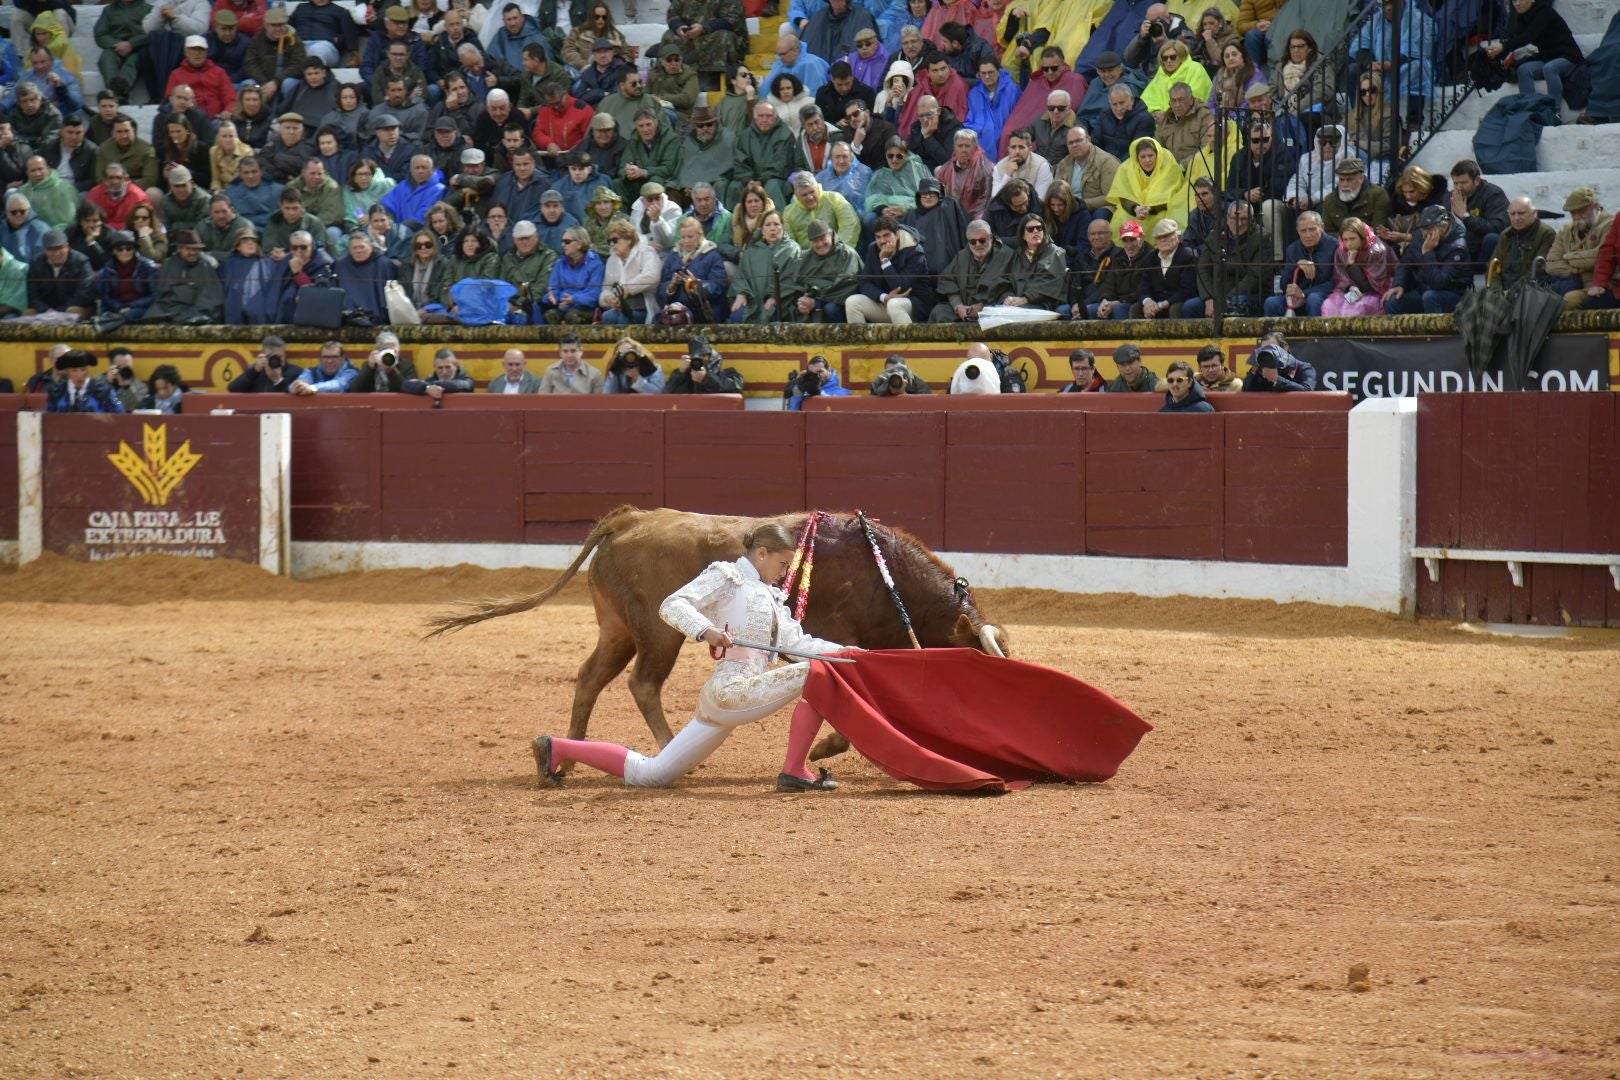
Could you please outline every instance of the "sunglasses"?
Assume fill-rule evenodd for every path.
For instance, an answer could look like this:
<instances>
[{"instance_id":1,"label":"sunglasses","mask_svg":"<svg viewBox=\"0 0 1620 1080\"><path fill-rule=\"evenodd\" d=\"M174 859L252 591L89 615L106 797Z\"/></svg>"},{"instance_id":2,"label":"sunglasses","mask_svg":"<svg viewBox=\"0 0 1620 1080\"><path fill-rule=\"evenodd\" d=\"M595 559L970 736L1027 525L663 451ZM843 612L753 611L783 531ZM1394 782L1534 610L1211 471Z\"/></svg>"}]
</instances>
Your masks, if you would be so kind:
<instances>
[{"instance_id":1,"label":"sunglasses","mask_svg":"<svg viewBox=\"0 0 1620 1080\"><path fill-rule=\"evenodd\" d=\"M1061 71L1061 66L1050 66L1042 65L1041 72L1049 74L1054 74Z\"/></svg>"},{"instance_id":2,"label":"sunglasses","mask_svg":"<svg viewBox=\"0 0 1620 1080\"><path fill-rule=\"evenodd\" d=\"M413 244L413 249L418 250L432 250L436 245L431 242L424 241Z\"/></svg>"},{"instance_id":3,"label":"sunglasses","mask_svg":"<svg viewBox=\"0 0 1620 1080\"><path fill-rule=\"evenodd\" d=\"M1179 376L1172 376L1167 379L1167 382L1172 385L1183 385L1188 383L1191 381L1185 377Z\"/></svg>"},{"instance_id":4,"label":"sunglasses","mask_svg":"<svg viewBox=\"0 0 1620 1080\"><path fill-rule=\"evenodd\" d=\"M1255 145L1269 145L1273 140L1269 137L1251 137L1250 142Z\"/></svg>"},{"instance_id":5,"label":"sunglasses","mask_svg":"<svg viewBox=\"0 0 1620 1080\"><path fill-rule=\"evenodd\" d=\"M857 47L864 48L876 46L877 42L875 39L869 39L865 40L858 40L856 43Z\"/></svg>"},{"instance_id":6,"label":"sunglasses","mask_svg":"<svg viewBox=\"0 0 1620 1080\"><path fill-rule=\"evenodd\" d=\"M1044 233L1044 226L1031 224L1023 229L1024 234L1040 233Z\"/></svg>"},{"instance_id":7,"label":"sunglasses","mask_svg":"<svg viewBox=\"0 0 1620 1080\"><path fill-rule=\"evenodd\" d=\"M1047 112L1058 113L1066 112L1068 107L1061 105L1049 105L1046 110Z\"/></svg>"},{"instance_id":8,"label":"sunglasses","mask_svg":"<svg viewBox=\"0 0 1620 1080\"><path fill-rule=\"evenodd\" d=\"M986 237L976 237L972 238L969 238L967 242L971 245L977 246L980 245L987 245L991 243L991 239Z\"/></svg>"},{"instance_id":9,"label":"sunglasses","mask_svg":"<svg viewBox=\"0 0 1620 1080\"><path fill-rule=\"evenodd\" d=\"M707 122L698 122L693 124L694 128L698 130L711 129L717 127L717 121L711 121ZM571 166L571 168L575 167L582 168L586 166Z\"/></svg>"},{"instance_id":10,"label":"sunglasses","mask_svg":"<svg viewBox=\"0 0 1620 1080\"><path fill-rule=\"evenodd\" d=\"M885 156L888 161L902 161L906 159L906 154L902 153L887 153Z\"/></svg>"},{"instance_id":11,"label":"sunglasses","mask_svg":"<svg viewBox=\"0 0 1620 1080\"><path fill-rule=\"evenodd\" d=\"M312 246L308 244L291 244L290 246L292 250L309 250Z\"/></svg>"}]
</instances>

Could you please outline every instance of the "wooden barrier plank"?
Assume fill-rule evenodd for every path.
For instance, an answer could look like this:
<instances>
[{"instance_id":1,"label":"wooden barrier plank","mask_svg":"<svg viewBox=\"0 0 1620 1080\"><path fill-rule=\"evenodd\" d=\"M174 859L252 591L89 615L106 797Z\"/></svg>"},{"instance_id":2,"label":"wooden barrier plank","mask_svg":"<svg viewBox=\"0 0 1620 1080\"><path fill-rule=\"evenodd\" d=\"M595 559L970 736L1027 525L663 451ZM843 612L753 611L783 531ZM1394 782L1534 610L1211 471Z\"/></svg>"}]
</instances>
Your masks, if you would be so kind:
<instances>
[{"instance_id":1,"label":"wooden barrier plank","mask_svg":"<svg viewBox=\"0 0 1620 1080\"><path fill-rule=\"evenodd\" d=\"M1348 414L1292 414L1252 413L1224 417L1226 447L1225 458L1224 557L1236 561L1283 561L1314 565L1344 565L1348 562L1347 470Z\"/></svg>"},{"instance_id":2,"label":"wooden barrier plank","mask_svg":"<svg viewBox=\"0 0 1620 1080\"><path fill-rule=\"evenodd\" d=\"M1078 555L1084 551L1084 413L949 413L946 430L945 508L946 548L955 551L996 551Z\"/></svg>"},{"instance_id":3,"label":"wooden barrier plank","mask_svg":"<svg viewBox=\"0 0 1620 1080\"><path fill-rule=\"evenodd\" d=\"M380 506L377 526L383 534L405 541L432 540L451 542L516 542L521 539L521 413L453 413L441 411L385 411L380 414L379 453Z\"/></svg>"},{"instance_id":4,"label":"wooden barrier plank","mask_svg":"<svg viewBox=\"0 0 1620 1080\"><path fill-rule=\"evenodd\" d=\"M1228 452L1253 447L1283 449L1329 448L1344 451L1348 444L1348 412L1305 413L1289 412L1235 412L1226 417L1225 426Z\"/></svg>"},{"instance_id":5,"label":"wooden barrier plank","mask_svg":"<svg viewBox=\"0 0 1620 1080\"><path fill-rule=\"evenodd\" d=\"M806 505L803 413L760 412L732 414L683 412L669 414L665 419L663 448L665 497L669 505L696 512L754 516L764 516L803 509Z\"/></svg>"},{"instance_id":6,"label":"wooden barrier plank","mask_svg":"<svg viewBox=\"0 0 1620 1080\"><path fill-rule=\"evenodd\" d=\"M1163 394L1071 394L1046 392L1006 395L951 396L943 393L900 397L874 397L855 387L857 392L848 397L807 399L804 409L811 412L944 411L959 413L986 411L1073 411L1117 413L1157 413L1164 403ZM1254 412L1349 412L1355 403L1351 395L1337 392L1316 392L1305 394L1257 394L1225 393L1209 395L1218 414Z\"/></svg>"},{"instance_id":7,"label":"wooden barrier plank","mask_svg":"<svg viewBox=\"0 0 1620 1080\"><path fill-rule=\"evenodd\" d=\"M1171 448L1127 451L1097 450L1088 433L1087 440L1093 447L1087 452L1085 482L1087 493L1152 491L1171 492L1206 490L1219 480L1212 447L1189 449Z\"/></svg>"},{"instance_id":8,"label":"wooden barrier plank","mask_svg":"<svg viewBox=\"0 0 1620 1080\"><path fill-rule=\"evenodd\" d=\"M1418 397L1417 438L1418 447L1416 543L1420 546L1458 546L1462 492L1461 479L1462 399L1460 395L1432 394Z\"/></svg>"},{"instance_id":9,"label":"wooden barrier plank","mask_svg":"<svg viewBox=\"0 0 1620 1080\"><path fill-rule=\"evenodd\" d=\"M1220 559L1221 530L1214 526L1179 526L1158 528L1094 527L1087 524L1087 555L1179 559Z\"/></svg>"},{"instance_id":10,"label":"wooden barrier plank","mask_svg":"<svg viewBox=\"0 0 1620 1080\"><path fill-rule=\"evenodd\" d=\"M1238 449L1228 444L1226 454L1226 480L1228 484L1243 487L1285 488L1296 485L1335 487L1342 493L1347 489L1347 458L1344 448L1312 447L1288 448L1263 447L1252 443ZM1341 500L1340 514L1343 518L1344 508Z\"/></svg>"},{"instance_id":11,"label":"wooden barrier plank","mask_svg":"<svg viewBox=\"0 0 1620 1080\"><path fill-rule=\"evenodd\" d=\"M1086 446L1088 455L1101 451L1147 450L1158 451L1177 449L1208 450L1218 444L1221 418L1217 416L1168 414L1145 416L1099 413L1091 415L1086 431Z\"/></svg>"},{"instance_id":12,"label":"wooden barrier plank","mask_svg":"<svg viewBox=\"0 0 1620 1080\"><path fill-rule=\"evenodd\" d=\"M843 414L829 412L805 414L806 499L809 506L831 510L859 508L891 525L907 529L931 547L944 547L944 470L946 417L943 413L881 414Z\"/></svg>"},{"instance_id":13,"label":"wooden barrier plank","mask_svg":"<svg viewBox=\"0 0 1620 1080\"><path fill-rule=\"evenodd\" d=\"M575 542L583 537L597 518L626 503L648 508L665 505L664 474L664 425L669 410L614 410L565 408L524 410L520 463L520 485L524 539L533 542Z\"/></svg>"},{"instance_id":14,"label":"wooden barrier plank","mask_svg":"<svg viewBox=\"0 0 1620 1080\"><path fill-rule=\"evenodd\" d=\"M1620 395L1610 393L1608 401L1591 401L1588 457L1587 486L1582 495L1585 523L1579 534L1585 550L1600 552L1620 552Z\"/></svg>"}]
</instances>

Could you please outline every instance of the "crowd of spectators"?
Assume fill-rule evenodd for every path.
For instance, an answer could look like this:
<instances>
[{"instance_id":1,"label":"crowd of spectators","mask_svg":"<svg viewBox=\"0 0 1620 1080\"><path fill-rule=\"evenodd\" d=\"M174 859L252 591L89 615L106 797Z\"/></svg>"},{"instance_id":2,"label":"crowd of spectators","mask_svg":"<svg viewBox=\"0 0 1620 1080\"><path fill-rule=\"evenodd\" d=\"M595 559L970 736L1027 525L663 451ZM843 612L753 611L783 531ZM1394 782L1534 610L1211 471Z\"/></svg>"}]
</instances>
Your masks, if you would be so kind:
<instances>
[{"instance_id":1,"label":"crowd of spectators","mask_svg":"<svg viewBox=\"0 0 1620 1080\"><path fill-rule=\"evenodd\" d=\"M565 35L510 4L360 8L310 0L291 12L262 0L113 0L100 10L94 60L108 88L86 101L60 6L31 17L17 8L22 56L0 82L0 317L54 324L977 322L987 307L1005 319L1158 319L1226 314L1306 317L1451 311L1480 274L1494 284L1539 275L1560 288L1569 307L1615 306L1615 246L1593 190L1571 192L1560 231L1460 160L1446 178L1409 166L1385 190L1389 57L1403 40L1432 38L1417 3L1373 20L1329 93L1313 72L1319 44L1303 29L1288 38L1285 62L1267 67L1267 32L1278 3L1246 3L1232 25L1215 8L1193 27L1154 3L1125 51L1094 56L1095 77L1071 65L1065 25L1040 26L1020 7L822 0L794 7L758 80L741 63L750 49L737 0L674 0L667 35L644 55L628 45L604 4L577 4L579 20ZM1518 49L1520 88L1559 87L1581 62L1544 0L1515 0L1503 49ZM1438 76L1404 44L1403 94L1418 95ZM123 111L137 86L162 104L149 132Z\"/></svg>"}]
</instances>

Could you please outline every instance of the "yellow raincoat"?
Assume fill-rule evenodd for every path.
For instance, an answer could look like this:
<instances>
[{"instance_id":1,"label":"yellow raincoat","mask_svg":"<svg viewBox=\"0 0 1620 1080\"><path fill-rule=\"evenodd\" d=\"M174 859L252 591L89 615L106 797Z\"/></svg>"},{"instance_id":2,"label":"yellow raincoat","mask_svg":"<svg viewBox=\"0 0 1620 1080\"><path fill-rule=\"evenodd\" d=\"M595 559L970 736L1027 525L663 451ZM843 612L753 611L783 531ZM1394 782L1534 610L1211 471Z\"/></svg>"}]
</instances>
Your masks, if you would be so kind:
<instances>
[{"instance_id":1,"label":"yellow raincoat","mask_svg":"<svg viewBox=\"0 0 1620 1080\"><path fill-rule=\"evenodd\" d=\"M1168 74L1160 67L1139 96L1145 107L1152 113L1163 113L1169 106L1170 88L1178 82L1186 82L1196 102L1206 102L1209 96L1212 84L1210 76L1202 64L1193 61L1184 54L1181 64L1173 74Z\"/></svg>"},{"instance_id":2,"label":"yellow raincoat","mask_svg":"<svg viewBox=\"0 0 1620 1080\"><path fill-rule=\"evenodd\" d=\"M1132 142L1128 159L1121 163L1107 196L1108 203L1114 207L1112 226L1115 239L1119 239L1121 226L1128 220L1140 220L1145 237L1151 238L1155 227L1164 219L1174 219L1181 228L1186 227L1188 202L1188 183L1183 171L1172 155L1150 137L1143 137ZM1139 163L1138 155L1144 144L1151 144L1156 152L1157 159L1153 172L1148 174ZM1146 217L1138 217L1133 210L1136 205L1145 205L1150 209Z\"/></svg>"},{"instance_id":3,"label":"yellow raincoat","mask_svg":"<svg viewBox=\"0 0 1620 1080\"><path fill-rule=\"evenodd\" d=\"M42 44L76 77L81 76L82 58L70 42L68 33L54 10L46 10L34 20L30 32L31 36L43 30L50 35Z\"/></svg>"},{"instance_id":4,"label":"yellow raincoat","mask_svg":"<svg viewBox=\"0 0 1620 1080\"><path fill-rule=\"evenodd\" d=\"M1066 62L1072 67L1093 32L1112 7L1114 0L1009 0L1002 12L997 28L997 43L1006 41L1008 22L1015 10L1027 10L1032 18L1025 21L1018 32L1029 32L1036 28L1049 28L1052 34L1044 47L1061 47ZM1011 74L1017 75L1019 63L1016 43L1009 43L1002 56L1002 67ZM1039 68L1039 49L1028 58L1032 69Z\"/></svg>"}]
</instances>

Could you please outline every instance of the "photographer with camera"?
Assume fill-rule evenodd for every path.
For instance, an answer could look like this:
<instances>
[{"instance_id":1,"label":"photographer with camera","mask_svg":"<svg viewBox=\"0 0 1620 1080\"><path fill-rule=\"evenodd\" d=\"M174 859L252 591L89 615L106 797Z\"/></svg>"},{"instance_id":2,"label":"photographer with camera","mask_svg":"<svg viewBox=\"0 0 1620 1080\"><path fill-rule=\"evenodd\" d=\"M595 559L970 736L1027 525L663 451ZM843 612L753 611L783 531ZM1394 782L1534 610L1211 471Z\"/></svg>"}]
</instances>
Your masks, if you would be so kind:
<instances>
[{"instance_id":1,"label":"photographer with camera","mask_svg":"<svg viewBox=\"0 0 1620 1080\"><path fill-rule=\"evenodd\" d=\"M148 385L136 376L133 369L134 353L126 347L116 347L108 352L109 370L105 379L126 412L131 412L140 407L149 392Z\"/></svg>"},{"instance_id":2,"label":"photographer with camera","mask_svg":"<svg viewBox=\"0 0 1620 1080\"><path fill-rule=\"evenodd\" d=\"M886 358L884 371L871 382L871 393L875 396L898 396L924 394L932 394L932 389L928 383L912 372L906 365L903 357L899 354L892 354Z\"/></svg>"},{"instance_id":3,"label":"photographer with camera","mask_svg":"<svg viewBox=\"0 0 1620 1080\"><path fill-rule=\"evenodd\" d=\"M694 335L688 342L688 354L680 363L678 369L670 374L664 392L674 394L741 393L744 386L743 376L735 370L724 366L722 356L711 348L707 338L701 335Z\"/></svg>"},{"instance_id":4,"label":"photographer with camera","mask_svg":"<svg viewBox=\"0 0 1620 1080\"><path fill-rule=\"evenodd\" d=\"M666 381L663 372L649 352L635 339L627 336L618 340L610 354L608 371L603 388L603 393L637 393L656 394L665 391Z\"/></svg>"},{"instance_id":5,"label":"photographer with camera","mask_svg":"<svg viewBox=\"0 0 1620 1080\"><path fill-rule=\"evenodd\" d=\"M304 372L303 367L287 360L287 342L277 335L268 335L262 339L260 351L255 355L253 364L228 384L227 391L233 393L290 393L292 385Z\"/></svg>"},{"instance_id":6,"label":"photographer with camera","mask_svg":"<svg viewBox=\"0 0 1620 1080\"><path fill-rule=\"evenodd\" d=\"M414 369L408 374L403 370L397 344L390 348L379 343L359 365L360 373L348 390L352 393L376 392L405 393L405 383L416 379Z\"/></svg>"},{"instance_id":7,"label":"photographer with camera","mask_svg":"<svg viewBox=\"0 0 1620 1080\"><path fill-rule=\"evenodd\" d=\"M1127 68L1141 72L1150 78L1157 72L1159 59L1166 44L1173 42L1185 43L1184 39L1192 36L1182 16L1172 14L1164 3L1154 3L1147 8L1137 34L1124 48L1122 60Z\"/></svg>"},{"instance_id":8,"label":"photographer with camera","mask_svg":"<svg viewBox=\"0 0 1620 1080\"><path fill-rule=\"evenodd\" d=\"M1258 347L1248 360L1250 369L1244 379L1242 388L1243 392L1293 392L1314 391L1317 387L1317 376L1313 365L1294 356L1288 349L1285 335L1274 330L1258 338Z\"/></svg>"},{"instance_id":9,"label":"photographer with camera","mask_svg":"<svg viewBox=\"0 0 1620 1080\"><path fill-rule=\"evenodd\" d=\"M833 370L825 355L817 354L809 359L804 370L789 378L783 392L783 406L785 411L801 411L805 398L822 395L833 397L850 396L850 391L841 384L837 372Z\"/></svg>"}]
</instances>

